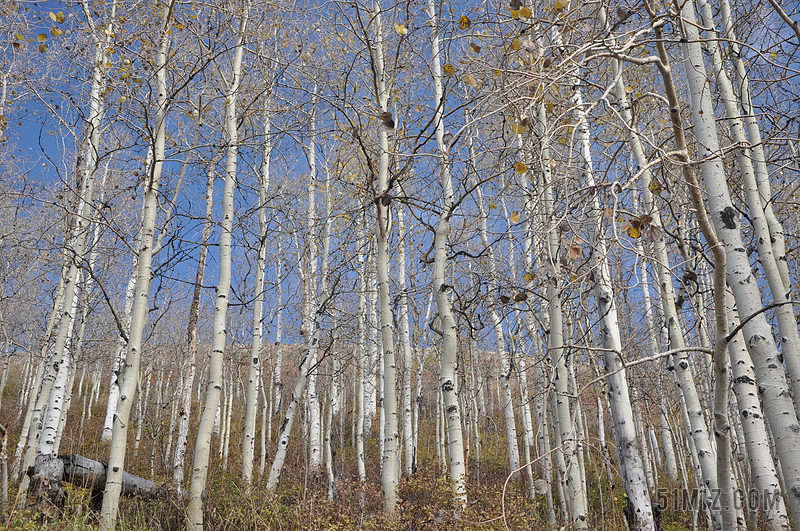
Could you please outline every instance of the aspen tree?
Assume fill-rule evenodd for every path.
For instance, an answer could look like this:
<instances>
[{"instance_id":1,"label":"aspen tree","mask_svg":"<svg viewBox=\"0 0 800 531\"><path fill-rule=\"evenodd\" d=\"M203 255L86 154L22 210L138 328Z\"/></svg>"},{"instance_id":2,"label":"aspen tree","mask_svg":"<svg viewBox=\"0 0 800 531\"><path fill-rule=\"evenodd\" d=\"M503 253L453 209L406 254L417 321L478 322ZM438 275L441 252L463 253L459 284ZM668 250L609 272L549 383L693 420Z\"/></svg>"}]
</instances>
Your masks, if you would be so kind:
<instances>
[{"instance_id":1,"label":"aspen tree","mask_svg":"<svg viewBox=\"0 0 800 531\"><path fill-rule=\"evenodd\" d=\"M444 141L444 100L439 35L440 31L436 16L436 5L434 0L429 0L427 10L431 32L431 58L434 104L434 122L439 161L439 172L442 191L439 217L434 236L434 256L433 289L436 298L442 329L442 349L439 380L439 389L442 394L447 434L450 477L454 485L455 503L463 507L467 505L466 483L466 470L460 408L457 389L458 375L456 368L456 356L458 344L458 332L447 290L452 288L446 285L447 241L450 230L450 219L454 211L454 191L450 173L449 148Z\"/></svg>"},{"instance_id":2,"label":"aspen tree","mask_svg":"<svg viewBox=\"0 0 800 531\"><path fill-rule=\"evenodd\" d=\"M646 530L655 529L651 504L644 472L642 456L638 447L635 424L631 421L634 417L626 377L626 371L621 359L622 347L615 295L608 260L608 245L603 234L602 223L604 211L600 205L593 171L588 123L580 85L576 79L574 89L575 140L579 154L579 167L580 181L589 191L589 242L594 270L594 291L604 356L609 398L620 472L635 518L637 529Z\"/></svg>"},{"instance_id":3,"label":"aspen tree","mask_svg":"<svg viewBox=\"0 0 800 531\"><path fill-rule=\"evenodd\" d=\"M616 79L615 90L622 118L627 125L629 146L640 173L642 201L646 214L652 218L649 229L652 234L658 280L661 287L663 317L667 327L670 348L678 351L673 362L675 380L679 387L679 393L683 400L682 411L685 415L685 427L691 434L691 444L696 450L691 452L693 460L697 458L698 479L703 487L705 500L710 504L711 494L717 487L717 469L709 439L709 435L685 347L684 336L676 310L675 296L660 214L654 203L653 191L658 189L652 178L639 134L636 130L624 85L623 73L619 60L611 57L612 71ZM663 76L672 80L664 48L664 55L660 55L658 64ZM679 136L682 140L682 129L676 133L677 126L673 125L677 145ZM659 51L664 45L658 42ZM660 34L657 28L655 33Z\"/></svg>"},{"instance_id":4,"label":"aspen tree","mask_svg":"<svg viewBox=\"0 0 800 531\"><path fill-rule=\"evenodd\" d=\"M173 462L173 485L177 488L182 488L184 477L184 463L189 431L189 422L191 418L192 392L196 375L196 359L198 347L197 337L200 300L212 225L213 196L216 166L224 151L219 151L213 160L208 163L205 210L200 242L200 252L195 277L193 292L188 314L187 329L188 356L186 361L187 365L187 371L180 399L181 403L179 417L177 442Z\"/></svg>"},{"instance_id":5,"label":"aspen tree","mask_svg":"<svg viewBox=\"0 0 800 531\"><path fill-rule=\"evenodd\" d=\"M403 475L408 478L412 476L414 468L414 443L412 419L412 386L411 382L413 362L408 310L408 300L409 292L407 284L406 265L406 241L411 242L411 233L405 226L404 209L401 205L397 210L399 239L398 248L398 275L400 296L399 305L399 315L400 337L403 354L404 367L403 374L403 430L404 460Z\"/></svg>"},{"instance_id":6,"label":"aspen tree","mask_svg":"<svg viewBox=\"0 0 800 531\"><path fill-rule=\"evenodd\" d=\"M744 124L739 112L737 98L730 78L725 70L717 33L714 29L714 18L710 4L706 0L702 0L698 2L708 39L707 47L712 59L712 66L725 112L732 140L742 146L738 151L736 159L742 181L758 252L759 262L764 272L773 302L778 305L775 309L782 345L781 349L786 365L788 377L793 389L795 396L800 396L800 336L798 332L794 309L789 303L790 284L786 284L779 264L786 261L783 252L777 257L774 251L779 244L772 234L782 234L782 229L775 229L776 220L773 221L773 231L770 230L770 217L766 212L763 200L767 199L762 194L757 181L755 168L758 157L748 145ZM800 401L795 401L796 410L800 415ZM761 180L769 181L767 176Z\"/></svg>"},{"instance_id":7,"label":"aspen tree","mask_svg":"<svg viewBox=\"0 0 800 531\"><path fill-rule=\"evenodd\" d=\"M267 87L263 111L264 127L264 139L262 149L262 159L259 177L258 197L259 201L258 213L259 233L259 243L257 259L255 293L252 324L253 334L250 352L250 363L244 421L242 478L248 490L252 482L255 447L256 412L261 380L260 374L263 369L261 358L263 327L263 308L264 300L268 227L267 214L268 191L270 182L270 167L272 147L271 128L271 87Z\"/></svg>"},{"instance_id":8,"label":"aspen tree","mask_svg":"<svg viewBox=\"0 0 800 531\"><path fill-rule=\"evenodd\" d=\"M307 390L309 465L310 475L315 476L321 472L323 453L322 445L321 406L317 390L318 374L318 327L317 323L319 314L316 282L318 262L317 254L316 201L317 177L316 151L317 133L317 105L319 96L317 85L313 85L312 106L309 129L309 141L307 154L309 169L307 187L306 250L308 271L305 277L305 313L304 320L307 327L309 356L310 360L310 371L308 375Z\"/></svg>"},{"instance_id":9,"label":"aspen tree","mask_svg":"<svg viewBox=\"0 0 800 531\"><path fill-rule=\"evenodd\" d=\"M488 215L484 206L482 187L476 186L476 203L479 214L479 229L481 240L485 249L489 268L488 287L490 300L488 311L492 322L495 339L495 349L498 365L500 369L499 379L503 401L502 404L505 421L509 460L509 472L513 473L520 468L520 462L511 385L511 360L506 348L502 320L496 309L500 304L497 280L497 270L494 250L489 241L487 223Z\"/></svg>"},{"instance_id":10,"label":"aspen tree","mask_svg":"<svg viewBox=\"0 0 800 531\"><path fill-rule=\"evenodd\" d=\"M773 432L778 456L789 496L789 506L794 519L800 521L800 450L800 431L795 413L795 406L788 391L788 384L782 364L776 362L780 356L770 327L763 313L763 305L759 288L752 280L752 271L726 181L717 131L710 84L705 72L705 65L692 2L685 2L681 8L684 62L691 102L691 115L697 142L697 156L704 183L709 193L707 201L711 219L718 236L723 243L727 262L727 280L733 291L737 306L741 313L748 316L743 328L747 346L755 363L755 370L762 393L765 413ZM750 212L751 216L761 216L761 212Z\"/></svg>"},{"instance_id":11,"label":"aspen tree","mask_svg":"<svg viewBox=\"0 0 800 531\"><path fill-rule=\"evenodd\" d=\"M153 241L157 212L157 199L163 164L166 133L166 120L169 103L166 80L166 67L170 41L168 27L172 18L173 0L162 9L159 33L159 43L156 59L157 105L151 161L139 238L136 296L133 304L127 353L112 437L110 449L107 477L100 518L100 526L104 531L113 529L116 522L127 442L128 423L134 395L137 390L142 336L147 319L148 305L151 277Z\"/></svg>"},{"instance_id":12,"label":"aspen tree","mask_svg":"<svg viewBox=\"0 0 800 531\"><path fill-rule=\"evenodd\" d=\"M210 455L211 435L213 429L214 417L218 408L223 376L223 365L227 334L227 312L229 300L231 278L232 230L234 211L234 194L237 178L237 160L239 147L237 105L242 73L242 59L251 5L249 0L245 0L236 36L231 78L226 87L225 120L227 137L226 162L222 217L219 240L219 256L220 272L216 293L213 328L212 350L209 361L209 374L206 393L206 399L195 445L193 470L189 496L186 525L190 530L203 529L203 506L202 495L206 485Z\"/></svg>"},{"instance_id":13,"label":"aspen tree","mask_svg":"<svg viewBox=\"0 0 800 531\"><path fill-rule=\"evenodd\" d=\"M83 166L79 166L81 188L79 194L73 230L68 239L72 257L63 282L64 288L61 312L50 365L52 369L44 375L32 418L32 431L27 434L27 447L22 466L23 473L32 463L39 484L43 486L60 481L64 466L57 462L55 450L57 431L65 398L65 393L72 361L69 344L77 314L79 296L80 268L88 246L86 240L91 230L92 204L101 138L102 124L105 114L105 106L102 94L106 87L107 75L103 60L107 36L95 28L93 20L87 10L86 15L92 32L94 43L94 60L90 98L90 107L87 120L88 133L83 155ZM28 475L24 474L18 492L18 505L22 502L21 493L28 488ZM35 450L35 462L31 463ZM40 412L37 420L36 409Z\"/></svg>"},{"instance_id":14,"label":"aspen tree","mask_svg":"<svg viewBox=\"0 0 800 531\"><path fill-rule=\"evenodd\" d=\"M314 229L314 216L309 213L314 212L316 163L316 106L318 99L317 88L315 84L311 117L311 137L307 153L309 165L309 180L307 184L307 194L309 203L307 219L308 251L308 273L301 268L300 273L301 279L308 292L304 300L305 309L303 319L308 346L302 358L291 400L286 411L279 435L277 448L266 486L267 490L274 491L277 487L286 457L290 435L297 411L312 370L316 370L320 319L328 300L318 303L316 293L316 233ZM321 438L317 443L316 450L319 454L319 466L321 466ZM310 410L313 403L309 400L308 406ZM316 416L320 414L317 403ZM296 239L295 246L300 251ZM308 390L310 400L311 390Z\"/></svg>"},{"instance_id":15,"label":"aspen tree","mask_svg":"<svg viewBox=\"0 0 800 531\"><path fill-rule=\"evenodd\" d=\"M382 8L379 1L375 0L373 4L372 20L375 30L369 51L371 55L375 95L382 123L378 130L380 148L377 173L374 177L376 218L374 228L376 243L375 267L378 301L379 338L382 379L380 383L383 389L381 409L381 483L384 494L384 511L390 515L394 514L398 500L396 491L399 480L399 439L396 391L396 373L393 318L389 289L389 239L392 229L390 204L391 200L389 184L389 134L394 132L395 125L388 108L391 83L386 69L382 20Z\"/></svg>"}]
</instances>

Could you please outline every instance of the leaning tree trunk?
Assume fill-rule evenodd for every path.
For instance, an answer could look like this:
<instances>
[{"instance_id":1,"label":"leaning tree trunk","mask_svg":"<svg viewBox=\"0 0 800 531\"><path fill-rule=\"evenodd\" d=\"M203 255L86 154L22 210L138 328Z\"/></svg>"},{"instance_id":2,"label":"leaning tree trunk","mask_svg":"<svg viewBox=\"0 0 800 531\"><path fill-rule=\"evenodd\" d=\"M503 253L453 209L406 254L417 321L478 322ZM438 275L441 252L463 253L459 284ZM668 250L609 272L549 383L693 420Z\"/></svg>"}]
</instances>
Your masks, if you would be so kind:
<instances>
[{"instance_id":1,"label":"leaning tree trunk","mask_svg":"<svg viewBox=\"0 0 800 531\"><path fill-rule=\"evenodd\" d=\"M716 31L714 29L714 20L711 5L705 0L698 0L708 39L706 46L712 57L712 64L721 98L723 103L732 140L741 146L736 159L744 190L758 251L758 260L764 272L772 297L773 303L777 304L775 312L781 337L781 349L792 388L796 397L800 396L800 340L793 306L789 302L790 284L785 284L779 264L786 261L778 259L774 252L777 242L773 243L769 220L756 177L753 152L749 147L744 125L738 110L737 99L732 83L725 69ZM794 403L796 410L800 415L800 399Z\"/></svg>"},{"instance_id":2,"label":"leaning tree trunk","mask_svg":"<svg viewBox=\"0 0 800 531\"><path fill-rule=\"evenodd\" d=\"M670 349L676 351L673 364L676 382L679 386L686 405L685 410L688 420L686 428L690 432L698 460L701 483L704 487L704 498L710 507L712 493L717 487L717 468L699 398L690 366L679 317L676 312L675 295L660 215L654 203L653 191L658 189L649 171L649 165L638 133L635 125L625 89L620 62L612 57L611 62L612 70L617 80L615 89L621 115L628 125L628 142L640 173L642 197L646 215L652 218L648 228L655 253L659 283L661 287L663 317L668 330ZM670 89L673 85L665 48L662 41L658 41L660 61L658 65L663 77L668 99L672 98ZM683 132L677 122L673 122L673 131L680 152ZM670 117L679 119L677 102L670 101ZM660 27L655 32L660 35Z\"/></svg>"},{"instance_id":3,"label":"leaning tree trunk","mask_svg":"<svg viewBox=\"0 0 800 531\"><path fill-rule=\"evenodd\" d=\"M219 257L220 269L214 314L212 352L209 363L209 376L206 394L206 401L199 427L195 446L193 470L189 498L186 523L189 529L203 529L203 505L202 496L205 489L210 455L211 437L215 415L218 408L223 375L223 364L227 333L226 326L231 280L231 259L234 193L236 186L236 178L238 149L237 110L236 106L241 80L241 65L250 7L249 0L245 5L239 27L232 68L232 78L226 92L226 124L228 139L226 158L226 176L223 197L223 209L219 240Z\"/></svg>"},{"instance_id":4,"label":"leaning tree trunk","mask_svg":"<svg viewBox=\"0 0 800 531\"><path fill-rule=\"evenodd\" d=\"M105 110L103 94L106 86L107 76L104 58L107 36L95 28L90 15L86 13L91 27L95 46L95 65L93 70L88 121L88 140L83 156L84 164L74 228L70 239L72 260L64 280L64 289L62 313L53 350L52 369L43 381L37 404L47 400L47 408L41 407L42 413L39 420L32 426L33 432L28 434L28 448L36 447L34 467L36 486L59 486L64 469L58 465L55 453L56 437L62 411L72 358L69 346L77 311L79 273L86 251L92 216L91 211L103 119ZM18 496L27 488L28 477L26 473L19 487ZM27 470L32 452L27 450L22 471ZM64 495L58 489L51 493L59 497Z\"/></svg>"}]
</instances>

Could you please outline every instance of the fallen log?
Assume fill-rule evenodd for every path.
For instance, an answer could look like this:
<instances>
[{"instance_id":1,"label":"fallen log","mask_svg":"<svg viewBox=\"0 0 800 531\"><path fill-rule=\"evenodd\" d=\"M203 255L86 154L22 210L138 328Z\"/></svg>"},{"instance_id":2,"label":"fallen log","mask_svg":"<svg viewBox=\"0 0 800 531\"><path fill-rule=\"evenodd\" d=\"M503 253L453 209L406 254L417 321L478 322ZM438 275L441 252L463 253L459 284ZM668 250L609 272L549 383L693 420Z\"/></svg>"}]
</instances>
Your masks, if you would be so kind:
<instances>
[{"instance_id":1,"label":"fallen log","mask_svg":"<svg viewBox=\"0 0 800 531\"><path fill-rule=\"evenodd\" d=\"M59 455L59 459L64 463L64 480L78 486L96 491L104 491L107 473L107 464L75 454ZM141 495L154 494L157 485L152 481L124 472L122 483L122 494L127 495Z\"/></svg>"}]
</instances>

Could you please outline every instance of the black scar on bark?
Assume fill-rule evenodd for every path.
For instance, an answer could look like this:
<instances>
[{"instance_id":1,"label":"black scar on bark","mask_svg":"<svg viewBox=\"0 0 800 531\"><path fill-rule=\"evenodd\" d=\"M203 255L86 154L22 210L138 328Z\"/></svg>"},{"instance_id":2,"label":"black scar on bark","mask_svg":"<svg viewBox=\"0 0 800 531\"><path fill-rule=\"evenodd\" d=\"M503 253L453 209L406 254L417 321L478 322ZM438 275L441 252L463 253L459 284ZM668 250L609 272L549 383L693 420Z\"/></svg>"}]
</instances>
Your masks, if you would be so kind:
<instances>
[{"instance_id":1,"label":"black scar on bark","mask_svg":"<svg viewBox=\"0 0 800 531\"><path fill-rule=\"evenodd\" d=\"M720 212L720 216L723 223L726 229L735 229L736 227L735 218L736 212L730 205Z\"/></svg>"}]
</instances>

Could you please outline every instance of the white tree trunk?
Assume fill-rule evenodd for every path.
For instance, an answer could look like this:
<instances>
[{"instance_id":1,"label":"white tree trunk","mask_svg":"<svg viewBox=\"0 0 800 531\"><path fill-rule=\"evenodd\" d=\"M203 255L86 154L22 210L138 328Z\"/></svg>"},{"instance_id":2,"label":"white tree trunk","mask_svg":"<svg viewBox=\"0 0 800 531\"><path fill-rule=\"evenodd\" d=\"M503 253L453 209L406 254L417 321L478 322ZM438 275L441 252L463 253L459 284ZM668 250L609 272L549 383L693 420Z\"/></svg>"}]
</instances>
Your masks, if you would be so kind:
<instances>
[{"instance_id":1,"label":"white tree trunk","mask_svg":"<svg viewBox=\"0 0 800 531\"><path fill-rule=\"evenodd\" d=\"M139 231L138 268L135 299L132 311L127 353L112 437L109 456L108 471L100 518L100 526L103 531L109 531L115 526L122 483L124 462L127 445L127 433L131 408L138 383L142 336L147 319L152 267L152 251L158 204L158 193L164 157L166 134L166 118L169 102L166 81L166 66L170 39L168 31L174 0L162 10L160 40L156 60L156 71L158 102L155 123L155 133L149 183L145 192L145 203L141 226Z\"/></svg>"},{"instance_id":2,"label":"white tree trunk","mask_svg":"<svg viewBox=\"0 0 800 531\"><path fill-rule=\"evenodd\" d=\"M308 205L306 225L307 266L309 271L305 277L306 295L304 320L307 328L307 337L310 361L310 371L308 377L307 402L309 435L308 439L309 449L309 470L313 477L321 472L323 455L322 442L321 408L317 389L318 379L318 325L311 325L316 321L318 312L317 279L317 261L316 194L317 183L316 160L316 107L318 99L317 88L315 84L309 128L310 134L308 152L309 175L307 185L307 197Z\"/></svg>"},{"instance_id":3,"label":"white tree trunk","mask_svg":"<svg viewBox=\"0 0 800 531\"><path fill-rule=\"evenodd\" d=\"M621 360L622 348L617 310L608 257L608 248L602 229L603 211L598 199L593 172L588 124L580 86L576 84L574 97L575 139L579 153L579 171L581 184L588 189L590 194L588 215L591 221L589 228L589 243L592 259L595 265L594 278L594 290L602 344L607 377L608 393L619 462L619 469L623 484L634 512L637 530L654 530L653 514L644 471L642 456L636 443L637 439L635 425L629 421L633 416L625 370Z\"/></svg>"},{"instance_id":4,"label":"white tree trunk","mask_svg":"<svg viewBox=\"0 0 800 531\"><path fill-rule=\"evenodd\" d=\"M616 92L621 114L628 125L628 141L641 175L643 204L646 214L652 218L649 230L658 232L653 243L662 298L662 309L669 336L669 348L681 351L674 356L673 364L676 382L685 403L685 412L688 420L687 429L691 434L696 453L692 451L692 457L697 456L706 502L711 502L711 494L717 487L717 469L710 443L708 431L686 351L683 334L675 307L675 295L660 215L654 204L652 189L652 177L647 167L648 162L643 150L640 138L636 130L624 86L624 81L620 64L616 59L611 59L612 71L617 78ZM670 90L672 86L671 75L664 50L662 55L663 45L659 44L659 52L662 62L660 66L668 98L672 98ZM682 129L672 124L679 150L681 149L678 138L682 138Z\"/></svg>"},{"instance_id":5,"label":"white tree trunk","mask_svg":"<svg viewBox=\"0 0 800 531\"><path fill-rule=\"evenodd\" d=\"M188 441L189 423L191 418L192 392L196 375L197 340L199 307L210 235L212 224L213 196L216 165L224 152L220 151L216 157L210 162L207 174L206 199L204 223L200 243L200 253L196 272L192 299L189 309L187 327L187 370L180 399L181 403L178 422L178 433L173 463L173 485L177 488L182 488L184 477L184 468L185 454Z\"/></svg>"},{"instance_id":6,"label":"white tree trunk","mask_svg":"<svg viewBox=\"0 0 800 531\"><path fill-rule=\"evenodd\" d=\"M357 394L356 443L356 455L359 480L363 488L366 478L364 447L364 432L366 415L365 392L365 383L369 365L369 357L367 343L367 285L367 267L366 263L367 245L365 234L365 216L363 210L357 229L359 292L358 321L358 342L356 363L357 367Z\"/></svg>"},{"instance_id":7,"label":"white tree trunk","mask_svg":"<svg viewBox=\"0 0 800 531\"><path fill-rule=\"evenodd\" d=\"M489 268L488 283L489 305L487 311L490 317L494 332L496 357L500 368L499 381L501 387L502 403L506 432L509 460L509 473L513 473L520 468L520 461L511 385L511 362L506 346L502 320L496 309L501 306L494 250L489 241L488 233L487 212L484 206L483 195L479 185L476 189L476 202L479 213L479 229L482 242L485 249Z\"/></svg>"},{"instance_id":8,"label":"white tree trunk","mask_svg":"<svg viewBox=\"0 0 800 531\"><path fill-rule=\"evenodd\" d=\"M737 411L740 418L750 465L753 484L757 490L763 503L765 518L772 531L784 531L789 529L789 522L777 473L771 453L758 392L752 361L746 347L743 335L740 330L733 336L728 345L733 381L733 387L738 406ZM727 316L729 328L733 331L740 323L731 292L727 292ZM767 497L774 500L773 504L768 504Z\"/></svg>"},{"instance_id":9,"label":"white tree trunk","mask_svg":"<svg viewBox=\"0 0 800 531\"><path fill-rule=\"evenodd\" d=\"M731 202L718 139L710 84L707 77L692 2L686 2L681 9L681 15L685 21L684 68L688 79L695 136L697 140L697 155L703 179L709 192L708 205L717 234L724 244L727 261L727 280L732 289L740 313L752 318L743 327L746 344L753 359L766 415L774 434L777 452L789 496L790 510L794 519L800 522L800 432L789 388L770 326L762 312L763 305L758 285L753 279L752 271L737 220L736 211ZM751 212L751 216L761 216L760 212Z\"/></svg>"},{"instance_id":10,"label":"white tree trunk","mask_svg":"<svg viewBox=\"0 0 800 531\"><path fill-rule=\"evenodd\" d=\"M397 208L399 240L398 247L398 271L400 296L399 307L400 338L403 352L403 427L404 461L403 474L407 479L413 475L414 455L414 444L412 420L412 386L411 382L413 366L413 360L408 310L408 290L406 274L406 240L411 241L411 233L407 231L404 218L404 207Z\"/></svg>"},{"instance_id":11,"label":"white tree trunk","mask_svg":"<svg viewBox=\"0 0 800 531\"><path fill-rule=\"evenodd\" d=\"M448 148L444 141L444 129L443 116L444 100L439 39L439 28L436 16L436 2L429 0L427 12L431 29L431 56L434 97L434 121L439 157L439 169L442 191L439 218L434 237L434 256L433 289L436 298L442 329L442 351L440 367L439 385L443 398L446 419L450 476L454 486L455 502L463 506L467 505L466 482L466 470L460 408L457 391L458 375L456 368L458 341L458 331L451 307L446 280L447 252L447 241L450 230L450 220L454 210L454 192L451 178Z\"/></svg>"},{"instance_id":12,"label":"white tree trunk","mask_svg":"<svg viewBox=\"0 0 800 531\"><path fill-rule=\"evenodd\" d=\"M250 363L243 430L243 451L242 478L248 493L252 482L255 447L256 414L261 380L260 373L262 369L261 354L263 331L263 305L264 301L267 243L267 205L270 180L270 161L272 148L271 131L271 99L269 91L265 97L264 120L264 139L261 169L259 177L259 205L258 210L259 232L259 246L257 259L255 293L252 324L253 332L250 354Z\"/></svg>"},{"instance_id":13,"label":"white tree trunk","mask_svg":"<svg viewBox=\"0 0 800 531\"><path fill-rule=\"evenodd\" d=\"M210 454L211 436L215 415L218 408L222 383L222 368L225 350L227 333L226 326L231 279L232 229L234 213L234 192L236 187L238 146L237 113L236 105L240 87L242 58L250 8L249 0L244 7L238 30L232 68L232 77L226 90L226 125L228 140L226 155L226 174L223 198L223 209L219 240L219 257L220 269L216 295L213 328L212 350L209 363L209 376L206 393L206 401L199 427L194 453L194 460L186 522L189 529L203 529L203 508L202 495L205 488Z\"/></svg>"}]
</instances>

